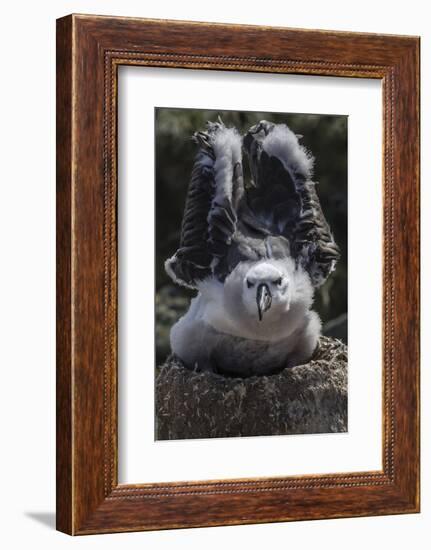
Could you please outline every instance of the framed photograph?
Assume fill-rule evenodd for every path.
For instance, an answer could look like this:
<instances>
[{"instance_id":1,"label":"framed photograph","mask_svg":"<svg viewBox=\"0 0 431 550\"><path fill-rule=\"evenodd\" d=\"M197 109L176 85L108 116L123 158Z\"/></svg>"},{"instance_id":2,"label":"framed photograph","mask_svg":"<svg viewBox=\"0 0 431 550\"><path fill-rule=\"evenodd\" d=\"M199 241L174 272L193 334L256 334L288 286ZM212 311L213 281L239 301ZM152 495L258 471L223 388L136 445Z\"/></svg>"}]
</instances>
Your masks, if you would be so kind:
<instances>
[{"instance_id":1,"label":"framed photograph","mask_svg":"<svg viewBox=\"0 0 431 550\"><path fill-rule=\"evenodd\" d=\"M57 20L57 528L68 535L419 512L419 37L75 15Z\"/></svg>"}]
</instances>

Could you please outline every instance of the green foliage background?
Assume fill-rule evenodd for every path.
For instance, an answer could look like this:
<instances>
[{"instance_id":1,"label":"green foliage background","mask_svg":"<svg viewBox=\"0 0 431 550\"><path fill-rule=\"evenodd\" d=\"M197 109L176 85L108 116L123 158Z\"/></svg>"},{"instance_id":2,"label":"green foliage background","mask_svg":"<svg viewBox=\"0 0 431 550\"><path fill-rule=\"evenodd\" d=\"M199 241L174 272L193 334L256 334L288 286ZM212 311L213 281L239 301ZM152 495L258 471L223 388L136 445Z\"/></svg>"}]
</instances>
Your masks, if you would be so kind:
<instances>
[{"instance_id":1,"label":"green foliage background","mask_svg":"<svg viewBox=\"0 0 431 550\"><path fill-rule=\"evenodd\" d=\"M196 130L203 129L208 120L215 121L220 116L226 126L236 126L241 133L245 133L250 127L263 119L276 123L286 123L295 133L303 136L300 141L315 157L314 180L318 183L317 190L323 210L341 250L341 258L335 271L316 294L315 307L321 317L325 334L337 337L347 342L347 123L347 116L256 112L158 108L156 112L155 143L156 185L156 352L157 364L161 364L169 353L169 332L171 327L186 310L193 293L172 284L164 269L164 261L175 252L179 244L181 224L188 184L197 147L190 138Z\"/></svg>"}]
</instances>

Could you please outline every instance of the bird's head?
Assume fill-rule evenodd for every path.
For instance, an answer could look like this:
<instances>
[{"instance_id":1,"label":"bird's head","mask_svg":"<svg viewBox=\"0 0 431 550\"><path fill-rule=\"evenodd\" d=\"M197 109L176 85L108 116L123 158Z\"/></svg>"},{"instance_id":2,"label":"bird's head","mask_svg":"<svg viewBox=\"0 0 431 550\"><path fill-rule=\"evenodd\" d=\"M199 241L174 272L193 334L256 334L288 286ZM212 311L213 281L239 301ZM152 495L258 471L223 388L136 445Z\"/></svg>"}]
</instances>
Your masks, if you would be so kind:
<instances>
[{"instance_id":1,"label":"bird's head","mask_svg":"<svg viewBox=\"0 0 431 550\"><path fill-rule=\"evenodd\" d=\"M248 313L262 321L272 313L288 310L290 301L290 283L288 273L280 267L265 261L263 261L251 266L245 273L243 281L242 296L243 303Z\"/></svg>"}]
</instances>

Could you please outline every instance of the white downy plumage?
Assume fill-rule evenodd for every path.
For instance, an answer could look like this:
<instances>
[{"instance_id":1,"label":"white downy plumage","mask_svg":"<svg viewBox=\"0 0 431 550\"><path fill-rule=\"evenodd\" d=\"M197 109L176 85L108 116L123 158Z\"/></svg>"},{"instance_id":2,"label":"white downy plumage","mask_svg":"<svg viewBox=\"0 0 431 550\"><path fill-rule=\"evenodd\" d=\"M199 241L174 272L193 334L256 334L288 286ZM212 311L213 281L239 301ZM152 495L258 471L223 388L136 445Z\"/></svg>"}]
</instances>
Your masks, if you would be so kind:
<instances>
[{"instance_id":1,"label":"white downy plumage","mask_svg":"<svg viewBox=\"0 0 431 550\"><path fill-rule=\"evenodd\" d=\"M236 129L227 128L221 123L208 123L208 132L199 132L194 136L201 147L196 158L183 223L181 247L166 263L166 270L175 282L197 289L198 293L191 303L189 310L171 329L171 349L188 368L220 372L225 374L244 376L266 374L307 361L317 346L321 328L320 318L312 309L314 290L330 272L335 261L337 250L315 194L308 201L306 193L314 192L314 185L311 181L314 158L299 142L298 137L285 125L274 125L263 121L250 130L243 143ZM271 165L276 177L280 170L276 162L281 163L286 173L286 197L298 196L298 208L292 210L298 218L293 224L303 240L308 234L302 227L313 228L309 220L320 216L318 226L323 227L322 218L326 225L321 241L307 242L294 258L289 251L294 249L295 231L283 234L284 228L293 226L288 209L270 233L267 227L260 228L259 205L253 210L242 181L242 145L247 152L254 169L259 168L260 156L266 153L265 166L259 173L266 181L263 189L265 209L271 198ZM311 256L320 247L325 253L322 260ZM313 281L317 267L323 271ZM280 204L274 204L274 212L278 206L280 219ZM255 227L249 230L250 218ZM308 272L304 257L311 268Z\"/></svg>"}]
</instances>

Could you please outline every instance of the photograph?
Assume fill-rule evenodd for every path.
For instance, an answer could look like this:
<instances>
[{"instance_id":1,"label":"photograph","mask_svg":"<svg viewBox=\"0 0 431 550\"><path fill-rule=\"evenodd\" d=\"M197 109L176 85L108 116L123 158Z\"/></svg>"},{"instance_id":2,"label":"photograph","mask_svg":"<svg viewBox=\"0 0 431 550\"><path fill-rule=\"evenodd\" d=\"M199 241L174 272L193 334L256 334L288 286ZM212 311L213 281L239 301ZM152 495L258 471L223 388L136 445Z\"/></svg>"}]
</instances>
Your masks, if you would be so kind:
<instances>
[{"instance_id":1,"label":"photograph","mask_svg":"<svg viewBox=\"0 0 431 550\"><path fill-rule=\"evenodd\" d=\"M155 107L155 196L156 253L155 324L156 329L155 408L155 440L261 436L347 432L348 398L348 268L348 119L347 115L261 112Z\"/></svg>"},{"instance_id":2,"label":"photograph","mask_svg":"<svg viewBox=\"0 0 431 550\"><path fill-rule=\"evenodd\" d=\"M2 163L1 268L2 450L1 542L4 550L145 550L267 550L287 546L304 550L361 550L381 544L391 550L429 549L431 517L430 435L431 341L431 256L431 167L425 153L431 149L431 29L428 2L371 1L249 2L217 1L58 0L54 2L6 2L3 7Z\"/></svg>"},{"instance_id":3,"label":"photograph","mask_svg":"<svg viewBox=\"0 0 431 550\"><path fill-rule=\"evenodd\" d=\"M231 544L234 526L270 523L283 530L283 522L300 522L288 530L309 539L311 525L328 524L309 520L334 520L347 533L336 540L363 543L363 537L351 537L350 518L371 526L371 516L387 516L393 527L375 532L379 522L373 518L368 544L392 532L393 541L403 540L398 525L415 523L415 518L393 519L420 512L420 41L408 12L390 7L391 16L367 18L360 10L342 24L343 10L329 10L316 3L300 25L293 4L283 18L282 9L259 11L253 25L243 23L244 10L226 22L198 16L211 5L200 3L190 22L182 2L180 20L167 11L162 18L65 14L56 21L56 177L56 530L71 535L121 533L140 544L135 531L224 527ZM35 201L23 200L22 186L8 185L21 191L18 211L8 207L13 218L6 226L22 225L21 210ZM26 257L48 239L27 247L34 232L34 223L15 257ZM254 530L266 529L257 548L268 543L270 526L255 525ZM28 284L21 284L19 294L11 292L14 311ZM21 375L21 391L28 385L40 401L40 392ZM9 316L21 328L25 315ZM28 278L28 260L26 269L8 271ZM28 189L42 190L30 176ZM14 175L26 164L14 162ZM43 143L33 139L29 151ZM29 132L19 132L19 144ZM239 7L231 2L229 14Z\"/></svg>"}]
</instances>

